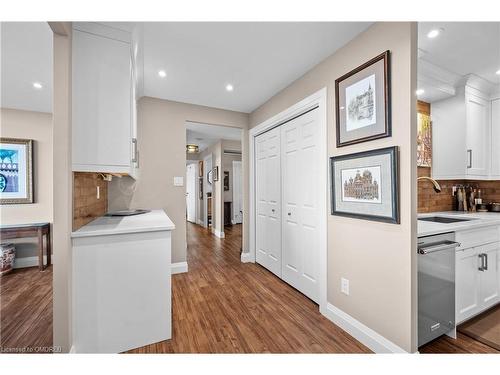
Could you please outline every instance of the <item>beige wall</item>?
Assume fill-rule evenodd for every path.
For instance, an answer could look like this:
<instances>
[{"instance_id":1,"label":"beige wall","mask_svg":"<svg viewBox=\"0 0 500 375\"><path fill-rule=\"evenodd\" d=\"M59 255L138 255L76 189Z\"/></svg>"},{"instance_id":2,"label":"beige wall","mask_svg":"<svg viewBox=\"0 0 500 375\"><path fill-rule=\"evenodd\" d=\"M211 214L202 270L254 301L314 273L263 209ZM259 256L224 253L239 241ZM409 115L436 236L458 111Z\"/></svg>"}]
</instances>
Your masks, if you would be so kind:
<instances>
[{"instance_id":1,"label":"beige wall","mask_svg":"<svg viewBox=\"0 0 500 375\"><path fill-rule=\"evenodd\" d=\"M2 108L0 112L0 137L34 139L33 151L34 197L34 204L20 204L0 206L0 219L2 224L19 224L43 222L52 222L53 217L52 196L52 180L53 176L52 155L52 114L48 113L36 112ZM37 240L25 238L11 241L16 243L17 258L36 256L37 252Z\"/></svg>"},{"instance_id":2,"label":"beige wall","mask_svg":"<svg viewBox=\"0 0 500 375\"><path fill-rule=\"evenodd\" d=\"M328 215L328 302L337 307L407 351L416 351L416 325L415 307L416 275L416 112L414 95L416 83L416 23L376 23L371 27L256 110L250 116L250 128L255 126L313 93L326 86L328 91L327 108L328 140L328 155L332 156L396 145L400 147L400 177L401 225L395 225ZM392 115L393 137L337 149L335 145L334 80L386 50L391 50L392 78ZM350 279L350 297L340 293L340 277Z\"/></svg>"},{"instance_id":3,"label":"beige wall","mask_svg":"<svg viewBox=\"0 0 500 375\"><path fill-rule=\"evenodd\" d=\"M71 65L72 50L71 37L71 23L63 22L51 22L50 25L54 33L54 53L53 114L53 196L58 198L53 201L53 251L54 255L53 274L53 345L61 347L63 352L67 352L71 349L72 337L72 316L71 268L72 261L71 250L72 214L72 183L71 142L72 138L71 127L71 103L72 93L71 78L72 74Z\"/></svg>"},{"instance_id":4,"label":"beige wall","mask_svg":"<svg viewBox=\"0 0 500 375\"><path fill-rule=\"evenodd\" d=\"M173 187L173 176L186 176L186 131L185 122L190 121L235 127L246 129L248 124L248 114L230 111L145 97L139 101L138 116L138 137L140 172L140 178L136 181L127 177L114 179L109 185L109 210L132 207L137 208L160 208L165 210L176 226L172 238L172 262L182 262L186 260L186 227L185 216L186 210L185 187ZM249 155L245 149L244 155Z\"/></svg>"}]
</instances>

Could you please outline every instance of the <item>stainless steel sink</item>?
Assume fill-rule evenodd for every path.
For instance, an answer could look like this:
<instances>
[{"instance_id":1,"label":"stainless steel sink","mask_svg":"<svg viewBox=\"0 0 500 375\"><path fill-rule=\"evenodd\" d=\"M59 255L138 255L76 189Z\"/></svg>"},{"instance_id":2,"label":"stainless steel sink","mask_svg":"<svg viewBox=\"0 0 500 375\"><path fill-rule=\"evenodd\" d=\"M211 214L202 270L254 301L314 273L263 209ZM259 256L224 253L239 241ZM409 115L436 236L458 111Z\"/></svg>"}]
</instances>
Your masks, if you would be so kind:
<instances>
[{"instance_id":1,"label":"stainless steel sink","mask_svg":"<svg viewBox=\"0 0 500 375\"><path fill-rule=\"evenodd\" d=\"M475 219L455 218L454 218L434 216L435 217L426 217L418 218L418 220L431 222L448 224L449 223L465 222L468 221L473 220Z\"/></svg>"}]
</instances>

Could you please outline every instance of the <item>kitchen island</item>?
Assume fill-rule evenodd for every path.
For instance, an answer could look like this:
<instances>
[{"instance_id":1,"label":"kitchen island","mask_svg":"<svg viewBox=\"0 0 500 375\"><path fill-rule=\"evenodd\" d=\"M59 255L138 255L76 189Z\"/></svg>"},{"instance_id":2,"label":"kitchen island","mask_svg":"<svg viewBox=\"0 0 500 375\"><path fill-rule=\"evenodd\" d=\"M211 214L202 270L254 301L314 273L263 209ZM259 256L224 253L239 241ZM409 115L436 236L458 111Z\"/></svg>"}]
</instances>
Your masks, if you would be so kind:
<instances>
[{"instance_id":1,"label":"kitchen island","mask_svg":"<svg viewBox=\"0 0 500 375\"><path fill-rule=\"evenodd\" d=\"M155 210L140 215L120 217L100 217L72 233L73 346L71 351L79 353L117 353L171 338L171 233L176 227L163 210Z\"/></svg>"}]
</instances>

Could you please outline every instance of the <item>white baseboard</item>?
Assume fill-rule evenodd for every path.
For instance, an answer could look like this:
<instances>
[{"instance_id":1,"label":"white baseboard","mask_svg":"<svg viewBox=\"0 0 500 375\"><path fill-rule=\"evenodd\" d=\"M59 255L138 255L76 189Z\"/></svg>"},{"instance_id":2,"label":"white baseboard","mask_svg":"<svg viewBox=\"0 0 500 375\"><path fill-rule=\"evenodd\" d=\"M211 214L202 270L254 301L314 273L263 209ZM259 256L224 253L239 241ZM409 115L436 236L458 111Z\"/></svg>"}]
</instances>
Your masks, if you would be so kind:
<instances>
[{"instance_id":1,"label":"white baseboard","mask_svg":"<svg viewBox=\"0 0 500 375\"><path fill-rule=\"evenodd\" d=\"M203 226L204 226L204 224L203 220L198 219L197 222L198 225Z\"/></svg>"},{"instance_id":2,"label":"white baseboard","mask_svg":"<svg viewBox=\"0 0 500 375\"><path fill-rule=\"evenodd\" d=\"M176 274L188 272L188 263L186 262L179 262L175 263L172 263L171 266L171 274Z\"/></svg>"},{"instance_id":3,"label":"white baseboard","mask_svg":"<svg viewBox=\"0 0 500 375\"><path fill-rule=\"evenodd\" d=\"M223 231L219 231L213 228L212 231L212 232L216 237L221 238L225 238L225 233Z\"/></svg>"},{"instance_id":4,"label":"white baseboard","mask_svg":"<svg viewBox=\"0 0 500 375\"><path fill-rule=\"evenodd\" d=\"M38 260L38 256L34 256L32 257L16 258L14 264L14 269L38 266L39 264ZM46 263L46 257L44 254L43 259L45 265ZM50 263L53 263L52 259Z\"/></svg>"},{"instance_id":5,"label":"white baseboard","mask_svg":"<svg viewBox=\"0 0 500 375\"><path fill-rule=\"evenodd\" d=\"M249 262L253 263L255 261L251 258L251 254L248 252L242 252L241 255L241 262L244 263L249 263Z\"/></svg>"},{"instance_id":6,"label":"white baseboard","mask_svg":"<svg viewBox=\"0 0 500 375\"><path fill-rule=\"evenodd\" d=\"M334 323L370 349L376 353L407 353L406 351L384 337L341 310L329 303L328 303L325 316Z\"/></svg>"}]
</instances>

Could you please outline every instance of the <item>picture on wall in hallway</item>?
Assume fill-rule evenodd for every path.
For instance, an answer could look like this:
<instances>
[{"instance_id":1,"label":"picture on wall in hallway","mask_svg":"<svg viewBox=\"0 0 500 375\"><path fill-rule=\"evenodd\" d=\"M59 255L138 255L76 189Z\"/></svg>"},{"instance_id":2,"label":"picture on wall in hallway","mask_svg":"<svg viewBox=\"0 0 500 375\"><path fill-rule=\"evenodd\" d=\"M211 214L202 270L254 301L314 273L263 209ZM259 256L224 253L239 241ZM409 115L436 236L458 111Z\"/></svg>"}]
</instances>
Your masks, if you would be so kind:
<instances>
[{"instance_id":1,"label":"picture on wall in hallway","mask_svg":"<svg viewBox=\"0 0 500 375\"><path fill-rule=\"evenodd\" d=\"M398 165L398 147L389 147L381 149L373 150L347 155L338 156L330 158L331 176L331 214L341 216L393 223L399 223L399 188Z\"/></svg>"},{"instance_id":2,"label":"picture on wall in hallway","mask_svg":"<svg viewBox=\"0 0 500 375\"><path fill-rule=\"evenodd\" d=\"M390 51L385 52L358 67L339 78L335 82L336 120L336 138L337 147L345 146L391 136L390 101L390 69L389 65Z\"/></svg>"},{"instance_id":3,"label":"picture on wall in hallway","mask_svg":"<svg viewBox=\"0 0 500 375\"><path fill-rule=\"evenodd\" d=\"M28 139L4 138L0 138L0 204L12 204L33 203L33 164L32 147L33 141Z\"/></svg>"}]
</instances>

